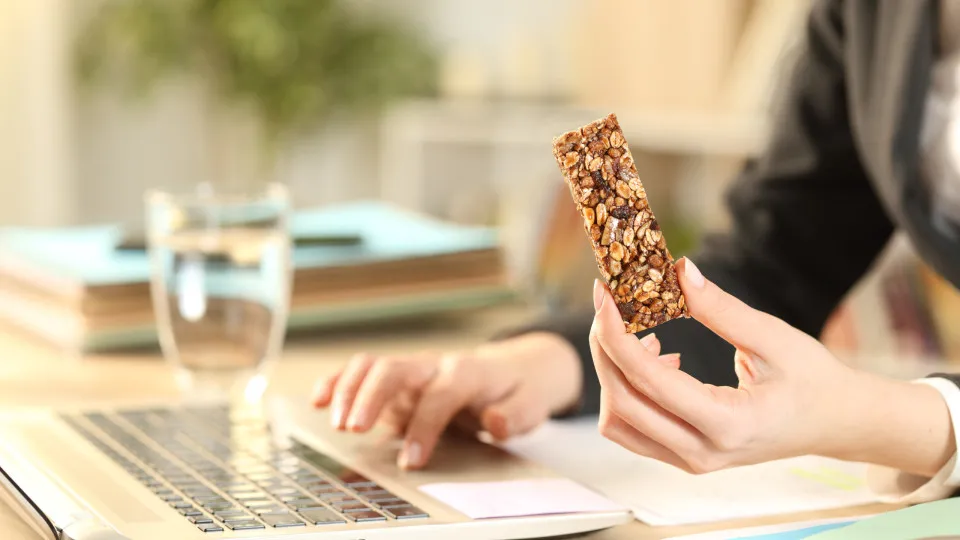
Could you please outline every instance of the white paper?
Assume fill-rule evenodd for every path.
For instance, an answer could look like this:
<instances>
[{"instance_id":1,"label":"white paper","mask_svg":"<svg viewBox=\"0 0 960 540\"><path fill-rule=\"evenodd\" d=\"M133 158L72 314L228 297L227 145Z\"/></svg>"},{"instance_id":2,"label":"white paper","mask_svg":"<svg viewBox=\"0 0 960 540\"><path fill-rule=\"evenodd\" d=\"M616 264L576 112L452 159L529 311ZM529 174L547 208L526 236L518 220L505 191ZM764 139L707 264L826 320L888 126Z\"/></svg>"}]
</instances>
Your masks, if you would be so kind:
<instances>
[{"instance_id":1,"label":"white paper","mask_svg":"<svg viewBox=\"0 0 960 540\"><path fill-rule=\"evenodd\" d=\"M562 475L573 479L630 508L638 519L655 526L690 524L845 507L877 502L877 497L864 483L866 465L812 456L808 456L725 470L702 475L692 475L664 463L637 455L604 438L598 433L596 417L573 420L550 422L531 434L505 443L505 448L519 455L547 466Z\"/></svg>"},{"instance_id":2,"label":"white paper","mask_svg":"<svg viewBox=\"0 0 960 540\"><path fill-rule=\"evenodd\" d=\"M479 519L595 512L627 512L626 508L569 479L561 478L538 478L534 479L496 482L459 482L428 484L420 487L421 491L474 519Z\"/></svg>"}]
</instances>

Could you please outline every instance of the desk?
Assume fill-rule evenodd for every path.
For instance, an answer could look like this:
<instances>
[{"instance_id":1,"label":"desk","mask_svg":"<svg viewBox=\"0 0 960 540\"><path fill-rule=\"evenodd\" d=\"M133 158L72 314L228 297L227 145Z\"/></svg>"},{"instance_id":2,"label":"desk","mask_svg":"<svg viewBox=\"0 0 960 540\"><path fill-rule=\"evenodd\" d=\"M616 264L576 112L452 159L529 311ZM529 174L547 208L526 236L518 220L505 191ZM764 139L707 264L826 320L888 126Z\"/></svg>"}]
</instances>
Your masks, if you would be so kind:
<instances>
[{"instance_id":1,"label":"desk","mask_svg":"<svg viewBox=\"0 0 960 540\"><path fill-rule=\"evenodd\" d=\"M113 354L67 359L43 346L19 337L3 334L0 338L0 407L41 406L119 399L175 397L177 393L171 371L156 352ZM283 357L277 365L268 391L308 393L316 378L333 370L357 351L404 353L427 349L457 349L482 341L496 330L526 317L526 312L512 308L496 308L462 318L449 318L434 324L412 323L378 331L344 330L306 338L295 337L289 340ZM748 526L788 521L879 512L890 508L882 505L871 505L866 507L710 525L656 528L637 522L589 535L589 540L649 540L713 529ZM0 502L0 530L6 540L34 540L38 536L9 509Z\"/></svg>"}]
</instances>

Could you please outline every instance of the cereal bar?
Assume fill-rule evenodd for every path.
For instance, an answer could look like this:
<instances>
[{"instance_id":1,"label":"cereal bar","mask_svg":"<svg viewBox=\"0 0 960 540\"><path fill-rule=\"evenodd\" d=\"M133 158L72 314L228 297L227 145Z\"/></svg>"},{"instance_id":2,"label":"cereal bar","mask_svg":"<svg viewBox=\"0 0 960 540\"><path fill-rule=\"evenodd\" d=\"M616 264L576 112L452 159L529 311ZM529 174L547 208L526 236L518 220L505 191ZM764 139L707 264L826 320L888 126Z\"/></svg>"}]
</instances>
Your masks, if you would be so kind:
<instances>
[{"instance_id":1,"label":"cereal bar","mask_svg":"<svg viewBox=\"0 0 960 540\"><path fill-rule=\"evenodd\" d=\"M554 139L553 150L576 205L584 220L584 227L591 242L599 268L611 291L628 332L635 333L687 315L684 298L680 290L673 258L667 248L665 239L648 202L631 154L615 114L611 114L577 130L566 133Z\"/></svg>"}]
</instances>

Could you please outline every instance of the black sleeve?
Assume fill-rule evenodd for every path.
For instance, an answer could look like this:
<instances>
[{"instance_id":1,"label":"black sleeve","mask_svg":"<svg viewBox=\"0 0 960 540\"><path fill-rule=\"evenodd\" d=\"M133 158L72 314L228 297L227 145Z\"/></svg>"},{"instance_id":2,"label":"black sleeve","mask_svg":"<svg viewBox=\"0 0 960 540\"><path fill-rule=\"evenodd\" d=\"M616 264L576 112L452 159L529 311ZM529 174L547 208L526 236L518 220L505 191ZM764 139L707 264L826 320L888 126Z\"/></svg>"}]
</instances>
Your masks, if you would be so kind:
<instances>
[{"instance_id":1,"label":"black sleeve","mask_svg":"<svg viewBox=\"0 0 960 540\"><path fill-rule=\"evenodd\" d=\"M760 157L748 163L728 194L727 202L733 221L728 234L706 238L698 252L690 256L706 276L753 307L775 315L810 335L818 336L830 312L868 269L889 239L893 228L872 188L857 152L848 117L841 1L816 1L807 21L805 41L777 113L769 145ZM682 369L706 383L736 386L731 346L691 318L668 322L655 330L666 352L680 352ZM583 413L598 411L599 386L589 353L588 335L593 313L581 313L543 320L520 331L543 330L556 332L571 342L580 354L584 368Z\"/></svg>"}]
</instances>

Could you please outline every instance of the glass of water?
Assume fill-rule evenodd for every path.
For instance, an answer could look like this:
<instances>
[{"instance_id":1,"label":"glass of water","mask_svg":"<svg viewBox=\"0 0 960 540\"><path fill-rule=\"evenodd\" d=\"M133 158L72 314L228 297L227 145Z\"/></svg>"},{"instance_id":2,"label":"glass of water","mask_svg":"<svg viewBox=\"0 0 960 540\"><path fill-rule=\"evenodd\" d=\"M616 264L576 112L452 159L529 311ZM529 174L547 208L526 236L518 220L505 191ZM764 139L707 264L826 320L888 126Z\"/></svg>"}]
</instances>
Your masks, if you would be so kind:
<instances>
[{"instance_id":1,"label":"glass of water","mask_svg":"<svg viewBox=\"0 0 960 540\"><path fill-rule=\"evenodd\" d=\"M286 328L292 283L291 242L288 227L290 204L286 188L273 183L259 193L217 193L204 185L194 194L175 194L157 191L146 194L146 226L151 269L151 292L160 344L165 358L175 366L178 383L186 398L238 400L257 402L266 386L266 370L280 356Z\"/></svg>"}]
</instances>

